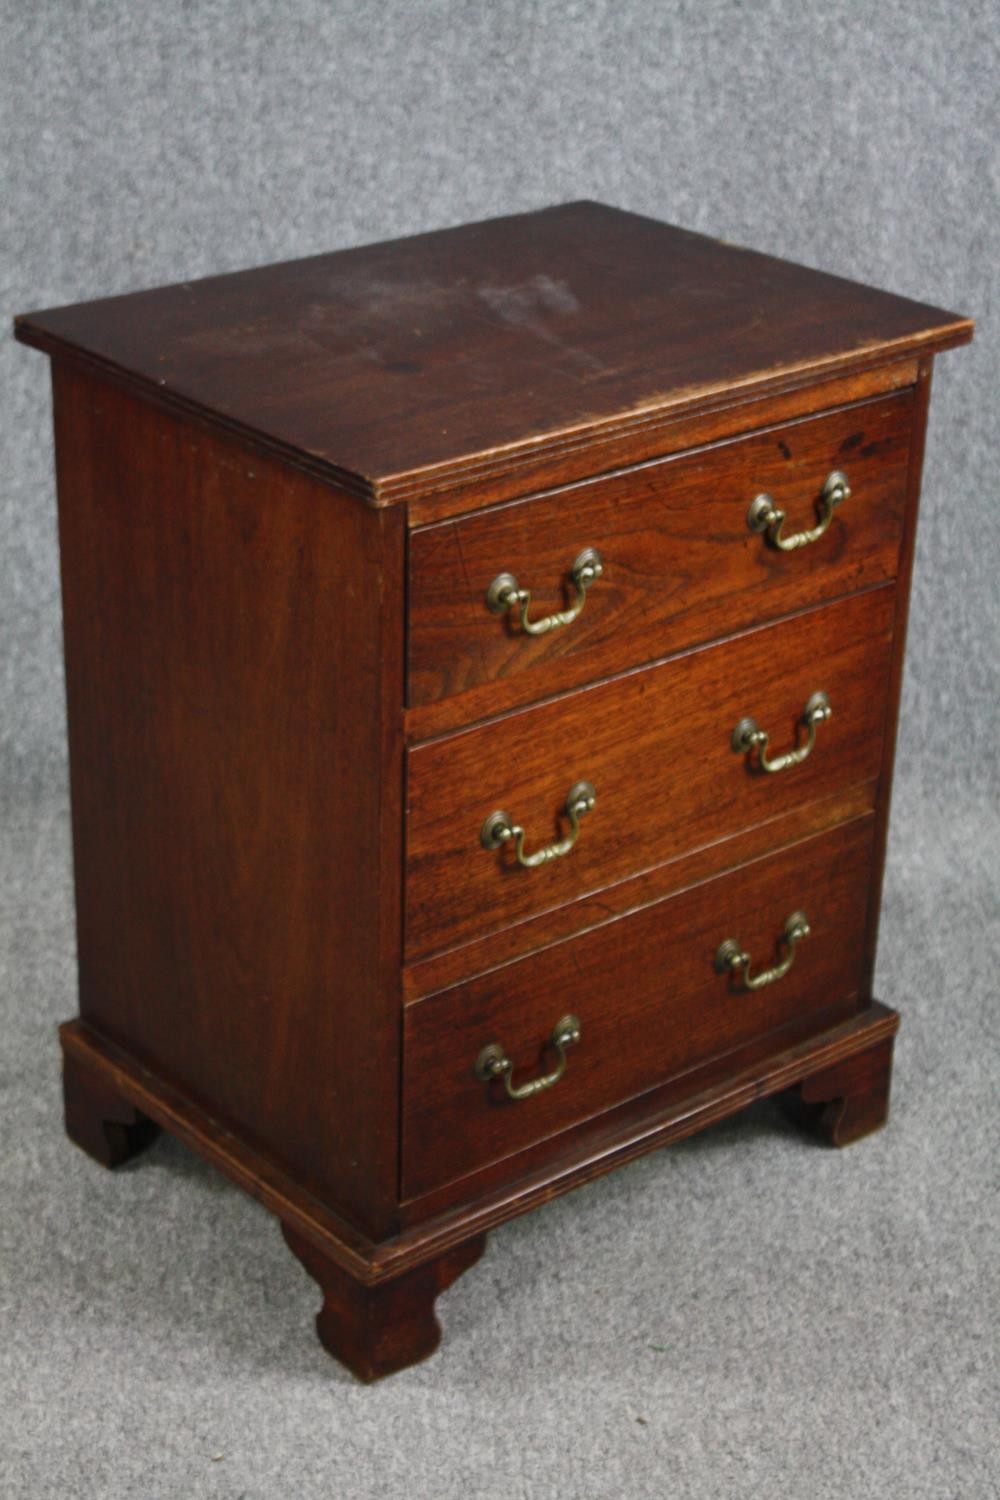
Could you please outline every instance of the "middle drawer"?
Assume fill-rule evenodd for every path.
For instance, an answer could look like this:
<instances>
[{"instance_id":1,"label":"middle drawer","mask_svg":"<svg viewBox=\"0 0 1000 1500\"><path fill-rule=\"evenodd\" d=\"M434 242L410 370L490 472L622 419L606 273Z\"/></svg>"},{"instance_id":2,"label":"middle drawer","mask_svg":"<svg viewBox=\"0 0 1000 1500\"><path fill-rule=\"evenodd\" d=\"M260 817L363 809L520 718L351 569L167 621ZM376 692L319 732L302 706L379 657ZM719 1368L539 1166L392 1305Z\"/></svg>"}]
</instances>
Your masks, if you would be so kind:
<instances>
[{"instance_id":1,"label":"middle drawer","mask_svg":"<svg viewBox=\"0 0 1000 1500\"><path fill-rule=\"evenodd\" d=\"M407 961L485 936L837 791L875 778L879 771L891 650L894 588L885 586L793 618L412 749L408 757L406 904ZM570 791L582 782L593 788L594 803L571 816L567 809ZM500 812L522 835L523 857L544 856L531 868L517 861L517 833L505 838ZM752 740L751 718L768 743Z\"/></svg>"}]
</instances>

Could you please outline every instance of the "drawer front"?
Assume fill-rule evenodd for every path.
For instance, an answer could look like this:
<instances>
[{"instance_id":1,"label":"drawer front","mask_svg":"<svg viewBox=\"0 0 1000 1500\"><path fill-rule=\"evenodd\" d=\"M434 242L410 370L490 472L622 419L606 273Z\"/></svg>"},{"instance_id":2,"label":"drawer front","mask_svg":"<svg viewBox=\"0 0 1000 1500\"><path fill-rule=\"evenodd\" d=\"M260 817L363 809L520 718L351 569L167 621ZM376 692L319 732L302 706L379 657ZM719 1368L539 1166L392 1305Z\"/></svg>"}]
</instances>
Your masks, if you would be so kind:
<instances>
[{"instance_id":1,"label":"drawer front","mask_svg":"<svg viewBox=\"0 0 1000 1500\"><path fill-rule=\"evenodd\" d=\"M563 664L545 678L545 691L583 682L895 577L905 499L913 394L906 392L771 429L459 520L415 530L410 540L409 703L420 706L483 684L527 673L523 696L530 696L541 666ZM575 605L572 565L587 547L600 551L602 575L583 589L583 607L575 619L538 636L523 630L517 605L495 614L487 606L488 587L501 574L511 574L531 596L528 624ZM749 507L763 491L787 514L781 537L816 525L824 482L837 469L847 474L852 494L833 509L830 526L816 542L785 552L748 526Z\"/></svg>"},{"instance_id":2,"label":"drawer front","mask_svg":"<svg viewBox=\"0 0 1000 1500\"><path fill-rule=\"evenodd\" d=\"M405 950L409 960L471 940L561 905L841 789L875 779L879 767L890 656L894 589L890 585L694 652L409 751ZM517 863L513 838L490 850L480 837L491 814L502 811L523 831L525 857L566 838L572 827L565 811L568 791L582 781L593 785L596 804L578 819L579 835L570 851L532 869ZM802 762L768 774L759 769L759 751L734 751L734 729L751 716L769 737L769 757L809 743L803 712L816 693L826 693L832 717L816 726L814 748Z\"/></svg>"},{"instance_id":3,"label":"drawer front","mask_svg":"<svg viewBox=\"0 0 1000 1500\"><path fill-rule=\"evenodd\" d=\"M502 1159L793 1020L815 1014L819 1026L849 1013L860 977L872 856L873 816L857 820L407 1007L404 1033L403 1196L411 1198ZM556 1071L559 1059L550 1037L567 1015L579 1022L579 1038L564 1048L565 1070L553 1085L524 1099L509 1099L501 1075L485 1082L476 1072L483 1049L496 1047L511 1062L511 1088ZM717 965L718 950L728 940L750 956L749 977L754 983L792 956L787 972L756 989ZM790 947L784 935L789 916L803 912L810 930Z\"/></svg>"}]
</instances>

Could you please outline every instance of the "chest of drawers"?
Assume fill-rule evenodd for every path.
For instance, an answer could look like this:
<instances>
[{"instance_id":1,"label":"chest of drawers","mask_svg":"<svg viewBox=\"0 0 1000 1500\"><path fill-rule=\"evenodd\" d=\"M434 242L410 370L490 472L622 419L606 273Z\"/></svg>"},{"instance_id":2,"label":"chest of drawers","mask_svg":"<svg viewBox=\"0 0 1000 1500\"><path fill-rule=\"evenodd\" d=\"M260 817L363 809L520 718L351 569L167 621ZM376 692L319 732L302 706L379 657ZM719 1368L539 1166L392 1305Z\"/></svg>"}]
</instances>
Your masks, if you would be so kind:
<instances>
[{"instance_id":1,"label":"chest of drawers","mask_svg":"<svg viewBox=\"0 0 1000 1500\"><path fill-rule=\"evenodd\" d=\"M107 1166L128 1159L161 1127L173 1132L270 1207L324 1297L317 1328L326 1347L366 1380L414 1363L438 1343L434 1298L480 1255L486 1232L554 1195L771 1093L841 1145L884 1123L897 1018L871 991L918 493L933 355L972 337L969 320L605 207L586 203L22 317L16 333L53 357L81 1014L61 1029L68 1134Z\"/></svg>"}]
</instances>

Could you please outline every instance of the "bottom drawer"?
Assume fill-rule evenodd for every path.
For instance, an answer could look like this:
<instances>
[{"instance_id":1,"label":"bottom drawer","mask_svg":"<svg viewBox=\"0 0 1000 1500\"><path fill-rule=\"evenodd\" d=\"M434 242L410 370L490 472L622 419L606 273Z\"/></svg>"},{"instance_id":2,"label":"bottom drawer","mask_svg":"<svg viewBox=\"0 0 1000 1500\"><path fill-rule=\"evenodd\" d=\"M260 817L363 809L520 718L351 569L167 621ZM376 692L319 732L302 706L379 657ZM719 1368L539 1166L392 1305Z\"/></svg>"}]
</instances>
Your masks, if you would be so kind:
<instances>
[{"instance_id":1,"label":"bottom drawer","mask_svg":"<svg viewBox=\"0 0 1000 1500\"><path fill-rule=\"evenodd\" d=\"M872 858L873 819L870 814L406 1007L404 1026L403 1197L410 1199L499 1160L810 1012L849 1011L861 969ZM578 1033L561 1049L553 1039L564 1016L576 1018ZM556 1074L552 1082L518 1099L507 1092ZM788 919L804 913L809 932L799 935Z\"/></svg>"}]
</instances>

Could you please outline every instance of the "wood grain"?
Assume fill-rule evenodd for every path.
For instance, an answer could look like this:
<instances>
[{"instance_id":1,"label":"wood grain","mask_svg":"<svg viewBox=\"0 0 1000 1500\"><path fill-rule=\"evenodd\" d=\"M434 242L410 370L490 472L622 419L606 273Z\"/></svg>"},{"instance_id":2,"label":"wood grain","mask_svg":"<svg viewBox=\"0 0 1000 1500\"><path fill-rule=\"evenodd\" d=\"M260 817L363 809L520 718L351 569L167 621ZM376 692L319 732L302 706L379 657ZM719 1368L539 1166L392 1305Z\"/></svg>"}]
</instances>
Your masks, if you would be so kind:
<instances>
[{"instance_id":1,"label":"wood grain","mask_svg":"<svg viewBox=\"0 0 1000 1500\"><path fill-rule=\"evenodd\" d=\"M375 245L24 316L15 324L18 338L132 381L154 401L206 418L378 505L518 470L559 454L567 480L611 466L599 458L602 445L639 432L659 451L658 426L682 415L939 350L970 339L973 325L966 318L598 204L576 203Z\"/></svg>"},{"instance_id":2,"label":"wood grain","mask_svg":"<svg viewBox=\"0 0 1000 1500\"><path fill-rule=\"evenodd\" d=\"M406 892L406 953L408 961L467 942L584 897L588 893L877 774L884 726L884 696L890 659L893 589L884 587L636 672L409 751ZM567 825L560 813L570 787L583 778L594 784L598 803L582 822L579 840L567 856L532 870L516 865L511 847L487 852L478 841L483 821L495 808L504 810L527 830L529 851L554 840ZM817 689L828 692L834 717L819 728L814 752L803 764L774 775L763 776L731 747L732 729L749 713L771 734L772 751L794 745L805 703Z\"/></svg>"},{"instance_id":3,"label":"wood grain","mask_svg":"<svg viewBox=\"0 0 1000 1500\"><path fill-rule=\"evenodd\" d=\"M908 472L912 398L908 393L793 423L438 526L414 531L409 546L408 702L416 706L523 673L522 698L539 696L539 670L560 664L543 679L562 689L895 577ZM582 613L571 624L532 638L513 615L493 615L485 603L489 583L500 572L511 572L532 595L531 620L563 609L574 600L569 569L583 547L597 547L603 558L603 575L590 587ZM832 470L846 471L853 490L819 542L785 554L748 529L747 510L755 496L765 490L787 514L786 533L814 525L822 485Z\"/></svg>"},{"instance_id":4,"label":"wood grain","mask_svg":"<svg viewBox=\"0 0 1000 1500\"><path fill-rule=\"evenodd\" d=\"M415 1197L592 1116L810 1011L842 1004L840 1019L851 1011L861 963L871 865L871 816L759 861L408 1007L405 1020L403 1103L403 1196ZM569 1050L565 1074L553 1088L527 1100L511 1101L499 1080L484 1085L473 1067L482 1048L497 1042L515 1063L514 1084L551 1070L554 1059L547 1040L562 1016L572 1013L580 1019L581 1040ZM722 940L735 937L754 957L754 972L773 963L785 920L796 908L806 912L813 932L799 944L791 970L775 984L750 992L714 969L714 955Z\"/></svg>"},{"instance_id":5,"label":"wood grain","mask_svg":"<svg viewBox=\"0 0 1000 1500\"><path fill-rule=\"evenodd\" d=\"M385 604L402 596L402 516L344 504L325 487L129 396L55 365L54 378L81 1008L84 1018L186 1089L372 1232L392 1228L396 1198L402 650L402 615Z\"/></svg>"},{"instance_id":6,"label":"wood grain","mask_svg":"<svg viewBox=\"0 0 1000 1500\"><path fill-rule=\"evenodd\" d=\"M860 369L851 374L802 384L790 374L790 389L756 394L720 393L714 401L705 401L695 413L670 418L660 417L648 429L637 425L619 436L605 435L594 441L592 464L583 472L575 449L525 456L512 471L499 471L434 490L414 493L406 501L409 524L414 528L480 510L493 504L549 489L582 477L607 473L699 446L911 387L916 383L919 360L911 358Z\"/></svg>"},{"instance_id":7,"label":"wood grain","mask_svg":"<svg viewBox=\"0 0 1000 1500\"><path fill-rule=\"evenodd\" d=\"M430 955L403 969L403 1002L411 1003L474 974L486 972L525 954L624 914L738 866L875 810L877 781L853 785L747 828L729 834L694 851L689 851L628 879L617 881L565 906L544 912L504 929L501 943L494 934L472 940L459 948Z\"/></svg>"}]
</instances>

